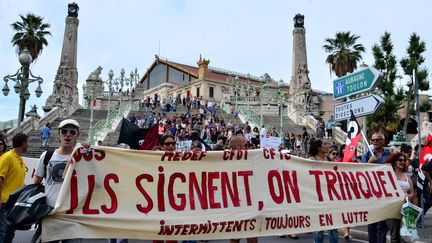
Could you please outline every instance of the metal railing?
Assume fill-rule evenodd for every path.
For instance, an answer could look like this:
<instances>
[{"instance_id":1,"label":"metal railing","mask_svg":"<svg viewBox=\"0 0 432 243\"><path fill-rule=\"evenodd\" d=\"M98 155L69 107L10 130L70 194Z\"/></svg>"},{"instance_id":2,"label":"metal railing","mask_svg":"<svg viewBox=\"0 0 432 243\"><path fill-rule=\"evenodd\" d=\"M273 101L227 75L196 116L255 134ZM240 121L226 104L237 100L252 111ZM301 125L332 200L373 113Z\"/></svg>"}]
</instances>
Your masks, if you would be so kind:
<instances>
[{"instance_id":1,"label":"metal railing","mask_svg":"<svg viewBox=\"0 0 432 243\"><path fill-rule=\"evenodd\" d=\"M237 96L237 100L236 97L236 96L231 95L230 97L230 101L233 102L245 102L252 101L259 102L261 98L262 97L256 96Z\"/></svg>"},{"instance_id":2,"label":"metal railing","mask_svg":"<svg viewBox=\"0 0 432 243\"><path fill-rule=\"evenodd\" d=\"M260 116L258 115L254 112L249 109L248 109L244 107L240 106L239 109L240 114L245 118L245 120L249 122L252 127L260 127L261 121Z\"/></svg>"},{"instance_id":3,"label":"metal railing","mask_svg":"<svg viewBox=\"0 0 432 243\"><path fill-rule=\"evenodd\" d=\"M138 102L131 102L133 103L124 102L116 107L107 114L107 118L97 121L93 127L93 134L94 138L93 139L89 138L89 141L93 141L104 140L108 133L113 131L124 116L128 116L127 115L131 110L135 110L139 109L139 105Z\"/></svg>"}]
</instances>

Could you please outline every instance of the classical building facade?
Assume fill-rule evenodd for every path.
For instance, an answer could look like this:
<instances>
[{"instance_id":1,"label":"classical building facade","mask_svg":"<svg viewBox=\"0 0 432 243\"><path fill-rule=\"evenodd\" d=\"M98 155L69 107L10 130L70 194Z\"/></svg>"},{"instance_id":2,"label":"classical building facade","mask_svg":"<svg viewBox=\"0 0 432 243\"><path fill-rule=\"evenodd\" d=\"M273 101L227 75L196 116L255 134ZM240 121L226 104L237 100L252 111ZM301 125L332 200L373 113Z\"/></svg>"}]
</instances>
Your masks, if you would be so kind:
<instances>
[{"instance_id":1,"label":"classical building facade","mask_svg":"<svg viewBox=\"0 0 432 243\"><path fill-rule=\"evenodd\" d=\"M256 102L260 101L255 97L259 96L260 91L264 84L269 84L269 89L276 89L277 83L266 74L260 77L240 73L208 66L211 61L200 56L196 66L192 66L175 62L155 56L154 62L147 70L139 82L142 86L144 97L153 97L156 92L163 100L169 97L175 98L194 97L201 98L218 102L235 102L235 98L239 103ZM289 88L285 88L283 92L288 92Z\"/></svg>"}]
</instances>

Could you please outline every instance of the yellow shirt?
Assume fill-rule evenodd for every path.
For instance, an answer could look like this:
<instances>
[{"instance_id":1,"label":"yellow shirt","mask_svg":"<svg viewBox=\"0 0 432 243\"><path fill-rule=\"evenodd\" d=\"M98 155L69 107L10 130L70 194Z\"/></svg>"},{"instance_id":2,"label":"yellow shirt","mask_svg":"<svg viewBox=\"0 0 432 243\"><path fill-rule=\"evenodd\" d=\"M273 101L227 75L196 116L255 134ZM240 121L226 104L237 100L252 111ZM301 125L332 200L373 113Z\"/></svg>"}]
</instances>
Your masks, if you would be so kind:
<instances>
[{"instance_id":1,"label":"yellow shirt","mask_svg":"<svg viewBox=\"0 0 432 243\"><path fill-rule=\"evenodd\" d=\"M8 200L9 195L24 185L24 180L26 172L25 165L23 159L19 156L12 150L10 150L4 154L0 158L0 177L4 178L1 191L1 197L3 204Z\"/></svg>"}]
</instances>

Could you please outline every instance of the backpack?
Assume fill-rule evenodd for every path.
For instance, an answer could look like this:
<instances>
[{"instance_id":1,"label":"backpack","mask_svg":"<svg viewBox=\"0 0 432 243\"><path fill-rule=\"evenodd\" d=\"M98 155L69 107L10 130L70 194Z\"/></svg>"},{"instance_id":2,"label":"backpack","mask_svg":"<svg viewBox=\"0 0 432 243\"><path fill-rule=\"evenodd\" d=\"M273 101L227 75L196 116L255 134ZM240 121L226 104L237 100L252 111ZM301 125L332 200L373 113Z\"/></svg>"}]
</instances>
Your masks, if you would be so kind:
<instances>
[{"instance_id":1,"label":"backpack","mask_svg":"<svg viewBox=\"0 0 432 243\"><path fill-rule=\"evenodd\" d=\"M55 150L48 150L45 155L44 158L43 163L44 161L44 169L46 175L46 168L49 162L53 155L54 151Z\"/></svg>"},{"instance_id":2,"label":"backpack","mask_svg":"<svg viewBox=\"0 0 432 243\"><path fill-rule=\"evenodd\" d=\"M44 185L40 184L31 184L25 186L10 194L9 198L5 206L5 213L8 220L16 229L21 230L29 230L33 224L39 221L47 215L53 208L46 203L46 198L45 189ZM48 150L45 155L43 162L44 162L44 169L46 175L46 168L49 162L53 155L54 150Z\"/></svg>"},{"instance_id":3,"label":"backpack","mask_svg":"<svg viewBox=\"0 0 432 243\"><path fill-rule=\"evenodd\" d=\"M46 198L45 189L44 185L40 184L30 184L22 187L10 195L4 209L5 211L5 215L10 224L14 227L19 230L29 230L33 224L38 222L42 219L49 214L49 213L53 208L46 203Z\"/></svg>"}]
</instances>

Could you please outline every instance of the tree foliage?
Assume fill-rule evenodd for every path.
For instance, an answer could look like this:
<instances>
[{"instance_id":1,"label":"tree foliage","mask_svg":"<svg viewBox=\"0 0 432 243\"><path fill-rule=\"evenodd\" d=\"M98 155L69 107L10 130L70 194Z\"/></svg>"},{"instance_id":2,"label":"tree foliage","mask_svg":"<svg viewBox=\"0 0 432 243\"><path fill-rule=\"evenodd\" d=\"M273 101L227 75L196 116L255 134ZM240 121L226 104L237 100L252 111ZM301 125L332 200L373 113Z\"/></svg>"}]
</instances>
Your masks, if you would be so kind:
<instances>
[{"instance_id":1,"label":"tree foliage","mask_svg":"<svg viewBox=\"0 0 432 243\"><path fill-rule=\"evenodd\" d=\"M26 48L28 49L33 59L33 61L37 59L44 47L48 45L48 41L46 40L46 36L51 34L48 29L51 28L49 24L43 22L43 18L30 13L29 12L26 16L20 15L21 21L14 22L11 26L15 32L11 42L17 49L17 53L19 53Z\"/></svg>"},{"instance_id":2,"label":"tree foliage","mask_svg":"<svg viewBox=\"0 0 432 243\"><path fill-rule=\"evenodd\" d=\"M415 76L419 83L419 90L424 91L429 90L429 82L427 81L428 73L427 68L420 66L425 62L425 58L422 54L426 51L426 43L419 38L421 37L414 32L410 37L409 41L409 45L406 50L407 52L407 56L401 59L400 64L404 72L404 74L408 76L407 83L408 91L405 93L407 106L405 107L407 116L405 120L403 129L406 133L407 130L409 118L411 118L413 108L414 90L413 75L413 71L415 71Z\"/></svg>"},{"instance_id":3,"label":"tree foliage","mask_svg":"<svg viewBox=\"0 0 432 243\"><path fill-rule=\"evenodd\" d=\"M374 67L384 74L382 81L378 84L377 89L378 93L384 99L384 103L378 112L368 117L367 122L368 130L369 132L380 131L384 133L387 139L388 137L399 129L399 117L395 111L401 108L401 104L404 97L403 91L401 87L395 89L395 81L398 77L397 72L398 72L396 56L393 53L393 44L391 38L391 33L386 32L381 36L379 44L373 44L372 49L373 55L375 60Z\"/></svg>"},{"instance_id":4,"label":"tree foliage","mask_svg":"<svg viewBox=\"0 0 432 243\"><path fill-rule=\"evenodd\" d=\"M331 70L335 73L337 77L343 76L356 70L358 64L362 58L362 53L366 51L363 45L358 43L357 42L360 36L354 35L349 31L347 32L337 32L334 38L327 38L323 46L323 47L328 54L326 61L329 65Z\"/></svg>"}]
</instances>

